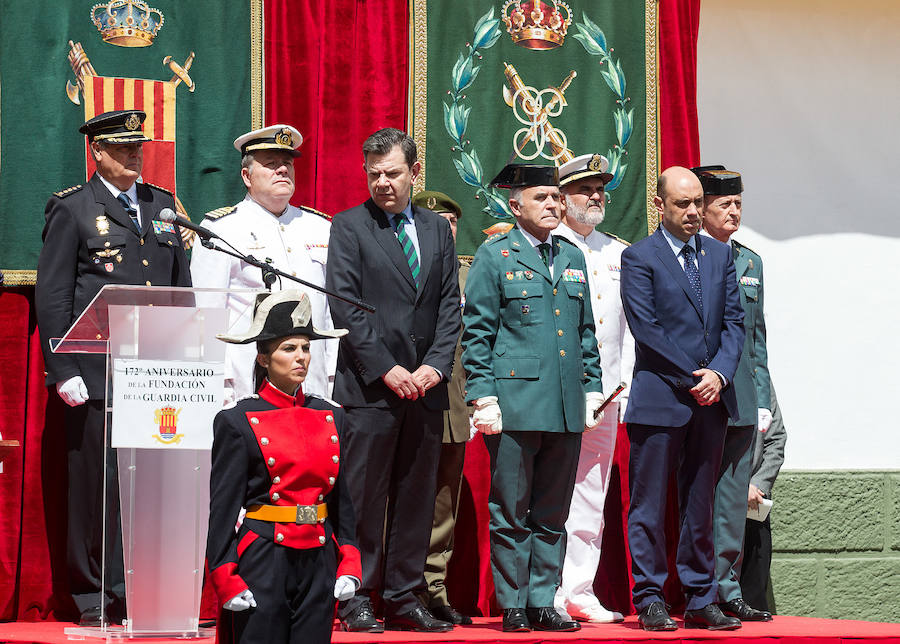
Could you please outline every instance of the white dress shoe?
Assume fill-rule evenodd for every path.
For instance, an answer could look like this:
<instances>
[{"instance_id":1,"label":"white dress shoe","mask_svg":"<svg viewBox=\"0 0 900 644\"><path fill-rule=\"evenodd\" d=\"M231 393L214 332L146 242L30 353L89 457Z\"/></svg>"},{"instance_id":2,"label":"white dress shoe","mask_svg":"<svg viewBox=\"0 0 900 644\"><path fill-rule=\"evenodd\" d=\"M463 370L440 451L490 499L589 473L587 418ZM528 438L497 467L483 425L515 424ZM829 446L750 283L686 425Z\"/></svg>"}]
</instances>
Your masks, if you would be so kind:
<instances>
[{"instance_id":1,"label":"white dress shoe","mask_svg":"<svg viewBox=\"0 0 900 644\"><path fill-rule=\"evenodd\" d=\"M610 611L599 604L585 607L579 607L572 605L567 606L567 613L575 620L593 623L618 623L624 621L624 617L621 613L614 611Z\"/></svg>"}]
</instances>

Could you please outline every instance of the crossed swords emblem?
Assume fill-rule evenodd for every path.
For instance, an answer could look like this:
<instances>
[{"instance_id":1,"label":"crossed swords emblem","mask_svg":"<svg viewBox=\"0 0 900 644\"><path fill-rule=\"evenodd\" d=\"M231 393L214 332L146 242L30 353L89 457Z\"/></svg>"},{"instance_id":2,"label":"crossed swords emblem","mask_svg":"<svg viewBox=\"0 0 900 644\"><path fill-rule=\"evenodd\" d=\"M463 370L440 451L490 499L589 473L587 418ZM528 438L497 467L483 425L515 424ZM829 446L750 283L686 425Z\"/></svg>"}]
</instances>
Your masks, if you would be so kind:
<instances>
[{"instance_id":1,"label":"crossed swords emblem","mask_svg":"<svg viewBox=\"0 0 900 644\"><path fill-rule=\"evenodd\" d=\"M551 87L538 91L535 87L526 85L517 70L510 64L504 63L504 73L510 86L503 85L502 91L504 100L512 110L517 121L525 126L516 131L513 137L514 157L517 156L527 161L539 157L561 164L570 160L575 156L567 146L567 139L564 132L550 123L550 119L559 116L566 106L565 92L577 74L573 69L558 87ZM533 144L533 150L526 153L529 144ZM550 154L545 151L549 146Z\"/></svg>"},{"instance_id":2,"label":"crossed swords emblem","mask_svg":"<svg viewBox=\"0 0 900 644\"><path fill-rule=\"evenodd\" d=\"M84 77L97 75L88 57L82 47L81 43L74 43L70 39L69 43L70 49L67 56L76 78L75 85L70 81L66 81L66 93L70 100L76 105L80 104L79 92L84 93ZM163 65L167 65L173 73L173 77L169 81L176 86L183 81L190 92L195 92L195 83L188 73L196 56L192 50L182 66L170 56L165 56L162 62Z\"/></svg>"}]
</instances>

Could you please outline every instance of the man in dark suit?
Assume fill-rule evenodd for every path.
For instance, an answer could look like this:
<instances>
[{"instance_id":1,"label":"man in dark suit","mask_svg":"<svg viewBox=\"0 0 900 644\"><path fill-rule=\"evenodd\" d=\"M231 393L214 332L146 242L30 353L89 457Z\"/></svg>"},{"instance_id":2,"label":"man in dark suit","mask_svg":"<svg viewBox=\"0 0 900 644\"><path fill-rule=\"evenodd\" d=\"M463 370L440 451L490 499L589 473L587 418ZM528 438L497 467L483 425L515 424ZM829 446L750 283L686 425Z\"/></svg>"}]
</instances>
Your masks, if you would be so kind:
<instances>
[{"instance_id":1,"label":"man in dark suit","mask_svg":"<svg viewBox=\"0 0 900 644\"><path fill-rule=\"evenodd\" d=\"M712 535L712 505L728 417L738 414L732 382L744 342L743 318L731 249L717 240L698 236L704 204L704 192L697 177L686 168L672 166L660 175L655 203L662 223L656 232L622 252L621 294L627 320L635 340L636 354L631 396L625 417L631 446L629 475L630 495L628 530L634 580L633 603L640 612L639 621L644 630L673 630L678 627L666 611L662 590L668 572L664 534L665 501L670 472L676 469L679 489L681 527L676 562L678 574L688 599L684 625L714 629L739 629L740 620L723 615L718 607Z\"/></svg>"},{"instance_id":2,"label":"man in dark suit","mask_svg":"<svg viewBox=\"0 0 900 644\"><path fill-rule=\"evenodd\" d=\"M372 315L333 298L331 302L334 323L351 331L340 343L333 397L346 408L347 424L343 469L358 513L357 535L362 557L363 579L356 596L338 608L346 630L376 632L383 629L371 610L370 595L381 592L385 609L385 628L445 632L453 625L434 618L416 597L426 589L423 573L431 528L435 481L443 431L442 411L448 408L447 386L460 326L460 302L455 249L448 222L431 211L410 204L411 188L420 170L414 141L404 132L389 127L372 134L363 145L364 165L371 199L333 217L325 283L335 293L370 303L377 309Z\"/></svg>"},{"instance_id":3,"label":"man in dark suit","mask_svg":"<svg viewBox=\"0 0 900 644\"><path fill-rule=\"evenodd\" d=\"M162 208L175 209L174 196L164 189L138 182L143 162L142 143L151 140L143 134L144 111L126 110L101 114L86 122L79 131L87 135L97 170L88 183L54 193L45 210L44 244L39 258L36 291L36 309L47 373L47 384L54 384L61 398L69 405L65 418L69 485L67 559L70 591L86 625L100 622L102 541L100 528L104 502L102 496L104 405L106 386L105 358L101 355L53 354L48 340L61 337L105 284L191 286L190 271L178 229L173 223L158 219ZM107 601L112 619L123 616L124 582L120 537L108 542ZM115 457L108 459L108 475L112 491L107 526L119 535Z\"/></svg>"}]
</instances>

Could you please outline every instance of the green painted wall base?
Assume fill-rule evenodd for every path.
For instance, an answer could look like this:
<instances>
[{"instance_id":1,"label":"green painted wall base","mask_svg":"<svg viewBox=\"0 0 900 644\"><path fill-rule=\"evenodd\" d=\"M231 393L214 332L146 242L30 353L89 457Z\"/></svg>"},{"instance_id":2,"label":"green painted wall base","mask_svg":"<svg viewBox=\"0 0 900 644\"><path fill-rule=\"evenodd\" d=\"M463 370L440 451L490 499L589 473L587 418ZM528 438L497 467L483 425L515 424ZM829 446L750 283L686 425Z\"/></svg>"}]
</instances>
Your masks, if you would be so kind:
<instances>
[{"instance_id":1,"label":"green painted wall base","mask_svg":"<svg viewBox=\"0 0 900 644\"><path fill-rule=\"evenodd\" d=\"M780 473L775 486L774 503L771 518L773 544L772 581L776 609L778 614L891 622L900 622L900 472L848 471L785 471Z\"/></svg>"}]
</instances>

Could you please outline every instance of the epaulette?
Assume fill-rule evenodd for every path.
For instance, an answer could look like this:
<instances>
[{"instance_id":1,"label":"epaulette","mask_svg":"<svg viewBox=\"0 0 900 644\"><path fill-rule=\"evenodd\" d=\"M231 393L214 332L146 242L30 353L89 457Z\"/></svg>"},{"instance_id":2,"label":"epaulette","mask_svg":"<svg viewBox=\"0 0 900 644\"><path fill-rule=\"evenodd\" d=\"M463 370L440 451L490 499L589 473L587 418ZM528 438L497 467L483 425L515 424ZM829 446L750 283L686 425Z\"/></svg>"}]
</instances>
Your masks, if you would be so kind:
<instances>
[{"instance_id":1,"label":"epaulette","mask_svg":"<svg viewBox=\"0 0 900 644\"><path fill-rule=\"evenodd\" d=\"M84 186L80 184L80 185L73 186L53 193L57 198L64 198L79 191L83 189Z\"/></svg>"},{"instance_id":2,"label":"epaulette","mask_svg":"<svg viewBox=\"0 0 900 644\"><path fill-rule=\"evenodd\" d=\"M618 241L627 246L631 246L631 243L611 233L605 231L601 231L602 233L603 234L617 241Z\"/></svg>"},{"instance_id":3,"label":"epaulette","mask_svg":"<svg viewBox=\"0 0 900 644\"><path fill-rule=\"evenodd\" d=\"M319 216L325 219L330 222L333 218L333 216L323 212L307 206L302 205L298 207L303 210Z\"/></svg>"},{"instance_id":4,"label":"epaulette","mask_svg":"<svg viewBox=\"0 0 900 644\"><path fill-rule=\"evenodd\" d=\"M311 394L313 393L307 394L305 392L304 396L308 398L316 398L322 400L327 403L333 406L333 407L342 408L341 404L327 397L317 394Z\"/></svg>"},{"instance_id":5,"label":"epaulette","mask_svg":"<svg viewBox=\"0 0 900 644\"><path fill-rule=\"evenodd\" d=\"M487 244L488 243L492 243L496 241L505 238L508 234L508 230L507 232L497 233L491 235L485 239L483 243Z\"/></svg>"},{"instance_id":6,"label":"epaulette","mask_svg":"<svg viewBox=\"0 0 900 644\"><path fill-rule=\"evenodd\" d=\"M747 246L741 243L736 240L732 240L734 244L747 251L761 258L759 254L755 251Z\"/></svg>"},{"instance_id":7,"label":"epaulette","mask_svg":"<svg viewBox=\"0 0 900 644\"><path fill-rule=\"evenodd\" d=\"M221 207L205 213L204 217L208 219L215 220L230 214L236 211L237 206L227 206L225 207Z\"/></svg>"},{"instance_id":8,"label":"epaulette","mask_svg":"<svg viewBox=\"0 0 900 644\"><path fill-rule=\"evenodd\" d=\"M174 195L174 193L170 190L161 186L147 182L144 182L144 185L154 188L163 192L170 195Z\"/></svg>"}]
</instances>

